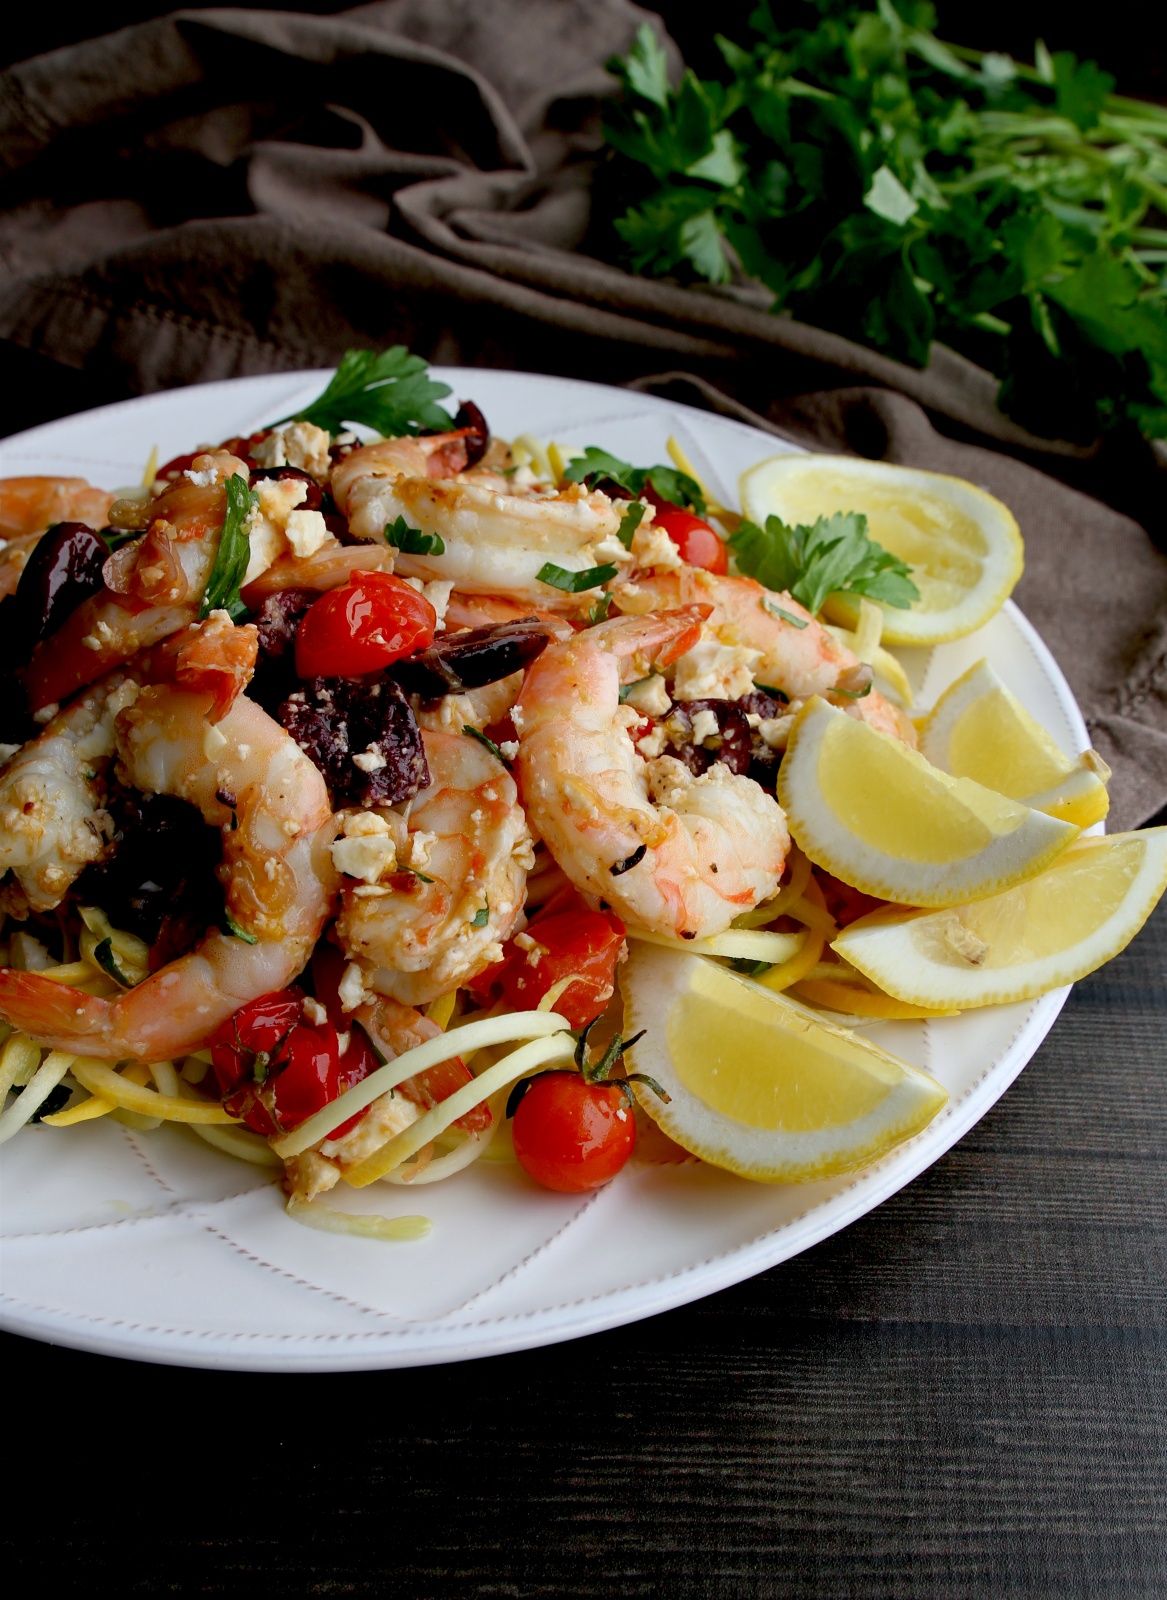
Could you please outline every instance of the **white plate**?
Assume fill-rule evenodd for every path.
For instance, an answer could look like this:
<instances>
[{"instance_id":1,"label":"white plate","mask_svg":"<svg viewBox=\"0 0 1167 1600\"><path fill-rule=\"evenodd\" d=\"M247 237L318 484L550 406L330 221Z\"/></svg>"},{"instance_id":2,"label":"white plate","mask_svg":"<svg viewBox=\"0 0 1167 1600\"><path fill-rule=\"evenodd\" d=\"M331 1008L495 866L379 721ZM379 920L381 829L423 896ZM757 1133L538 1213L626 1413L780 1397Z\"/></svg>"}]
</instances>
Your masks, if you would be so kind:
<instances>
[{"instance_id":1,"label":"white plate","mask_svg":"<svg viewBox=\"0 0 1167 1600\"><path fill-rule=\"evenodd\" d=\"M320 1371L434 1363L542 1345L636 1320L734 1284L829 1237L906 1185L970 1129L1013 1081L1052 1026L1068 990L1029 1002L923 1023L877 1024L870 1037L936 1075L952 1096L946 1110L922 1133L859 1175L790 1188L755 1185L707 1167L630 1165L616 1182L591 1197L564 1197L539 1190L513 1168L475 1166L456 1179L413 1192L382 1186L353 1194L351 1204L388 1214L425 1212L435 1225L421 1243L392 1244L311 1232L284 1217L279 1192L265 1173L221 1156L181 1129L136 1134L110 1122L22 1132L0 1152L3 1270L0 1322L11 1331L102 1353L189 1365ZM666 437L674 433L721 500L733 504L740 471L784 446L748 427L655 398L547 377L455 368L441 373L459 397L473 397L503 437L526 431L580 445L594 443L635 462L663 461ZM36 429L0 443L0 474L77 473L109 487L137 482L155 443L163 461L206 440L244 434L298 408L320 391L323 375L302 373L231 381L141 398ZM903 652L923 704L983 655L1067 751L1087 747L1085 726L1065 680L1035 631L1011 604L978 635L931 651Z\"/></svg>"}]
</instances>

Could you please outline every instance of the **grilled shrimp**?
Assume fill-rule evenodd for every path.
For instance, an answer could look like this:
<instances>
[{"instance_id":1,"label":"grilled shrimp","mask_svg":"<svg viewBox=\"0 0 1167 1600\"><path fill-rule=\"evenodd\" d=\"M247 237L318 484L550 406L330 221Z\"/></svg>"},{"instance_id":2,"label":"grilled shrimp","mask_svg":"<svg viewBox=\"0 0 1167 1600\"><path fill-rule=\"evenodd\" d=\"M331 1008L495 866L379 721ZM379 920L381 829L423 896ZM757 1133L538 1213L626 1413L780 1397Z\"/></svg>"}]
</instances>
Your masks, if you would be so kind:
<instances>
[{"instance_id":1,"label":"grilled shrimp","mask_svg":"<svg viewBox=\"0 0 1167 1600\"><path fill-rule=\"evenodd\" d=\"M421 532L441 536L443 554L398 554L395 569L404 576L452 580L460 593L498 595L521 599L530 615L530 603L563 611L585 610L595 595L567 595L536 577L546 562L577 572L601 564L606 555L599 548L606 540L623 557L623 548L615 538L622 516L607 495L572 484L563 490L536 488L519 494L507 481L482 468L461 472L454 468L456 433L416 439L388 439L355 451L334 468L331 491L354 536L377 542L399 515Z\"/></svg>"},{"instance_id":2,"label":"grilled shrimp","mask_svg":"<svg viewBox=\"0 0 1167 1600\"><path fill-rule=\"evenodd\" d=\"M209 482L195 482L185 475L149 506L151 522L143 538L122 546L106 563L104 588L80 604L57 632L38 645L24 674L31 711L61 702L153 644L195 620L217 549L226 506L223 484L234 474L248 475L246 464L224 451L197 457L194 470Z\"/></svg>"},{"instance_id":3,"label":"grilled shrimp","mask_svg":"<svg viewBox=\"0 0 1167 1600\"><path fill-rule=\"evenodd\" d=\"M650 660L665 667L694 643L708 607L691 605L667 613L607 621L547 648L530 668L512 717L521 741L516 770L532 822L559 866L578 888L603 898L629 923L651 931L688 938L724 931L734 917L774 894L790 845L783 810L758 784L717 764L695 779L681 762L665 755L647 763L634 748L619 706L621 664L639 677Z\"/></svg>"},{"instance_id":4,"label":"grilled shrimp","mask_svg":"<svg viewBox=\"0 0 1167 1600\"><path fill-rule=\"evenodd\" d=\"M501 943L509 936L522 905L526 876L534 860L531 838L512 776L492 753L470 735L425 730L422 735L432 782L401 812L365 813L345 824L346 838L334 846L334 861L351 875L346 881L335 932L343 950L363 971L366 988L409 1006L420 1005L452 989L501 957ZM380 836L385 842L368 845L360 841ZM359 868L366 881L353 882Z\"/></svg>"},{"instance_id":5,"label":"grilled shrimp","mask_svg":"<svg viewBox=\"0 0 1167 1600\"><path fill-rule=\"evenodd\" d=\"M0 968L0 1016L51 1047L105 1059L136 1058L154 1062L196 1049L244 1003L286 985L302 969L333 908L337 880L327 851L335 830L324 779L291 738L255 704L241 695L218 724L208 730L213 694L164 684L147 687L115 719L117 749L124 778L142 791L176 796L196 805L208 823L220 827L223 843L222 878L227 916L240 935L211 928L193 949L115 999L93 997L33 974Z\"/></svg>"},{"instance_id":6,"label":"grilled shrimp","mask_svg":"<svg viewBox=\"0 0 1167 1600\"><path fill-rule=\"evenodd\" d=\"M638 574L632 584L614 589L613 598L621 610L652 611L698 602L712 607L706 630L708 641L759 653L749 672L755 681L780 688L792 702L801 702L815 695L844 694L844 708L855 717L915 748L917 734L909 718L877 691L869 689L873 673L787 593L773 594L752 578L716 575L687 565L679 569ZM802 627L776 614L774 607L801 621Z\"/></svg>"},{"instance_id":7,"label":"grilled shrimp","mask_svg":"<svg viewBox=\"0 0 1167 1600\"><path fill-rule=\"evenodd\" d=\"M50 476L24 476L0 479L0 539L8 540L38 535L50 526L63 521L81 521L96 529L104 526L114 495L110 492L90 485L83 478L61 478Z\"/></svg>"}]
</instances>

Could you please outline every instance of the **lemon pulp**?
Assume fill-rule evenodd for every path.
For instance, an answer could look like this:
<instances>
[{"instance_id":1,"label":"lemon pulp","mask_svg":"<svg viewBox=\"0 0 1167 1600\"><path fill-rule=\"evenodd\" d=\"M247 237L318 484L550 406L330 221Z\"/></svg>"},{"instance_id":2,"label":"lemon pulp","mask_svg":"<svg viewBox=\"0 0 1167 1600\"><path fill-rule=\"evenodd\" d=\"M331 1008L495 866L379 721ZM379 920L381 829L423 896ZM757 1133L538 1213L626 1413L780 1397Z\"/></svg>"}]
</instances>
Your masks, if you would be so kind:
<instances>
[{"instance_id":1,"label":"lemon pulp","mask_svg":"<svg viewBox=\"0 0 1167 1600\"><path fill-rule=\"evenodd\" d=\"M965 779L953 779L933 768L923 757L892 740L866 736L864 726L846 717L831 720L822 739L818 771L822 796L839 821L862 842L900 860L933 863L962 861L1023 824L1028 809Z\"/></svg>"},{"instance_id":2,"label":"lemon pulp","mask_svg":"<svg viewBox=\"0 0 1167 1600\"><path fill-rule=\"evenodd\" d=\"M699 971L693 976L691 989L678 995L667 1020L668 1046L677 1077L688 1090L712 1110L754 1129L812 1132L852 1122L868 1114L886 1098L899 1074L884 1067L861 1042L828 1032L795 1015L785 1015L768 994L753 992L743 983L727 998L724 984Z\"/></svg>"},{"instance_id":3,"label":"lemon pulp","mask_svg":"<svg viewBox=\"0 0 1167 1600\"><path fill-rule=\"evenodd\" d=\"M820 468L782 486L784 520L811 524L820 516L843 510L861 510L866 516L871 539L912 566L912 577L921 593L918 610L945 612L957 606L980 580L989 545L979 524L953 501L914 485L909 499L902 486L865 481L860 486L852 475L832 473Z\"/></svg>"},{"instance_id":4,"label":"lemon pulp","mask_svg":"<svg viewBox=\"0 0 1167 1600\"><path fill-rule=\"evenodd\" d=\"M974 777L978 783L1018 800L1055 786L1064 778L1072 765L1046 733L1011 697L999 692L973 700L957 718L949 736L948 767L954 775Z\"/></svg>"}]
</instances>

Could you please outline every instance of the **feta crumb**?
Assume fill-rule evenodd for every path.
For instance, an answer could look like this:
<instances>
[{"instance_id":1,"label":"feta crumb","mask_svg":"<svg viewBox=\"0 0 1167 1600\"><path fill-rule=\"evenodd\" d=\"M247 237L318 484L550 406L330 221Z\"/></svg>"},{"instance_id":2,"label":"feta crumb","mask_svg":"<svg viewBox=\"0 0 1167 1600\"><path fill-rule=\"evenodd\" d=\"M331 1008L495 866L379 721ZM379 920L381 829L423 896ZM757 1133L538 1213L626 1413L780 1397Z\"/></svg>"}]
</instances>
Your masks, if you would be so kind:
<instances>
[{"instance_id":1,"label":"feta crumb","mask_svg":"<svg viewBox=\"0 0 1167 1600\"><path fill-rule=\"evenodd\" d=\"M695 742L702 743L709 738L718 737L720 733L720 729L717 717L709 708L702 708L692 720L692 737Z\"/></svg>"},{"instance_id":2,"label":"feta crumb","mask_svg":"<svg viewBox=\"0 0 1167 1600\"><path fill-rule=\"evenodd\" d=\"M646 716L661 717L667 713L671 703L664 677L654 673L650 677L627 688L624 697L624 702Z\"/></svg>"},{"instance_id":3,"label":"feta crumb","mask_svg":"<svg viewBox=\"0 0 1167 1600\"><path fill-rule=\"evenodd\" d=\"M291 512L304 501L308 493L308 486L300 480L294 479L261 480L256 488L260 514L268 519L283 532Z\"/></svg>"},{"instance_id":4,"label":"feta crumb","mask_svg":"<svg viewBox=\"0 0 1167 1600\"><path fill-rule=\"evenodd\" d=\"M632 560L632 554L615 533L606 536L592 547L592 556L594 564L614 563L618 565L626 565Z\"/></svg>"},{"instance_id":5,"label":"feta crumb","mask_svg":"<svg viewBox=\"0 0 1167 1600\"><path fill-rule=\"evenodd\" d=\"M312 1023L318 1026L324 1025L328 1020L328 1014L326 1009L319 1001L312 997L304 996L302 1003L302 1010L305 1017Z\"/></svg>"},{"instance_id":6,"label":"feta crumb","mask_svg":"<svg viewBox=\"0 0 1167 1600\"><path fill-rule=\"evenodd\" d=\"M191 468L184 469L184 474L193 485L200 487L209 487L216 483L218 476L216 470L212 467L201 470L195 470Z\"/></svg>"},{"instance_id":7,"label":"feta crumb","mask_svg":"<svg viewBox=\"0 0 1167 1600\"><path fill-rule=\"evenodd\" d=\"M409 833L408 842L410 854L409 865L415 869L426 866L429 862L432 848L438 841L437 834L420 830Z\"/></svg>"},{"instance_id":8,"label":"feta crumb","mask_svg":"<svg viewBox=\"0 0 1167 1600\"><path fill-rule=\"evenodd\" d=\"M433 580L423 584L421 592L434 608L437 616L438 627L442 630L454 582L449 580Z\"/></svg>"},{"instance_id":9,"label":"feta crumb","mask_svg":"<svg viewBox=\"0 0 1167 1600\"><path fill-rule=\"evenodd\" d=\"M347 877L358 879L367 884L375 884L396 866L396 850L391 836L386 831L345 836L335 841L329 849L333 863L337 870Z\"/></svg>"},{"instance_id":10,"label":"feta crumb","mask_svg":"<svg viewBox=\"0 0 1167 1600\"><path fill-rule=\"evenodd\" d=\"M788 714L777 718L761 719L756 724L758 732L769 749L785 750L794 720L793 715Z\"/></svg>"},{"instance_id":11,"label":"feta crumb","mask_svg":"<svg viewBox=\"0 0 1167 1600\"><path fill-rule=\"evenodd\" d=\"M652 760L662 755L666 742L666 735L664 725L658 725L635 742L638 752L647 760Z\"/></svg>"},{"instance_id":12,"label":"feta crumb","mask_svg":"<svg viewBox=\"0 0 1167 1600\"><path fill-rule=\"evenodd\" d=\"M289 466L307 473L320 482L327 482L331 468L330 446L331 438L328 432L311 423L300 421L276 429L254 448L253 457L259 466L270 468Z\"/></svg>"},{"instance_id":13,"label":"feta crumb","mask_svg":"<svg viewBox=\"0 0 1167 1600\"><path fill-rule=\"evenodd\" d=\"M363 1003L376 998L365 987L360 966L355 962L350 962L347 966L338 987L338 996L342 1010L347 1013L354 1010Z\"/></svg>"},{"instance_id":14,"label":"feta crumb","mask_svg":"<svg viewBox=\"0 0 1167 1600\"><path fill-rule=\"evenodd\" d=\"M502 741L498 747L504 759L508 761L513 761L518 755L520 746L517 740Z\"/></svg>"},{"instance_id":15,"label":"feta crumb","mask_svg":"<svg viewBox=\"0 0 1167 1600\"><path fill-rule=\"evenodd\" d=\"M218 727L214 725L208 725L204 731L202 744L204 755L208 761L215 761L228 746L228 740Z\"/></svg>"},{"instance_id":16,"label":"feta crumb","mask_svg":"<svg viewBox=\"0 0 1167 1600\"><path fill-rule=\"evenodd\" d=\"M708 698L737 699L752 692L754 671L762 659L762 652L747 647L721 644L715 637L703 638L676 663L673 697L679 701Z\"/></svg>"},{"instance_id":17,"label":"feta crumb","mask_svg":"<svg viewBox=\"0 0 1167 1600\"><path fill-rule=\"evenodd\" d=\"M658 570L674 570L680 568L683 564L677 545L662 528L642 522L633 535L631 551L638 568L654 568Z\"/></svg>"},{"instance_id":18,"label":"feta crumb","mask_svg":"<svg viewBox=\"0 0 1167 1600\"><path fill-rule=\"evenodd\" d=\"M366 773L370 774L383 769L387 764L386 758L375 745L370 744L365 752L352 756L353 764Z\"/></svg>"},{"instance_id":19,"label":"feta crumb","mask_svg":"<svg viewBox=\"0 0 1167 1600\"><path fill-rule=\"evenodd\" d=\"M287 541L295 555L302 558L313 554L332 537L322 514L318 511L295 509L289 513L285 527Z\"/></svg>"}]
</instances>

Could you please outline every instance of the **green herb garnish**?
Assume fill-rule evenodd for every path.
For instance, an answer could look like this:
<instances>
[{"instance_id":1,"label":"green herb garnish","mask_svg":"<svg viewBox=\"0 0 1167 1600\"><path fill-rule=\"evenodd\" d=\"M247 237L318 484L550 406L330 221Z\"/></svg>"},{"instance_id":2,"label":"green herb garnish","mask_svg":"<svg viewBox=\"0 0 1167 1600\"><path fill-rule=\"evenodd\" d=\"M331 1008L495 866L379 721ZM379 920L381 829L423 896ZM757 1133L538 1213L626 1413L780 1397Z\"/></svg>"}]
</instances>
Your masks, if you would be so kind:
<instances>
[{"instance_id":1,"label":"green herb garnish","mask_svg":"<svg viewBox=\"0 0 1167 1600\"><path fill-rule=\"evenodd\" d=\"M489 908L488 904L476 912L475 916L471 919L470 926L475 929L481 929L487 925L489 918Z\"/></svg>"},{"instance_id":2,"label":"green herb garnish","mask_svg":"<svg viewBox=\"0 0 1167 1600\"><path fill-rule=\"evenodd\" d=\"M258 937L242 928L229 914L224 913L223 924L223 932L229 936L236 938L250 945L258 944Z\"/></svg>"},{"instance_id":3,"label":"green herb garnish","mask_svg":"<svg viewBox=\"0 0 1167 1600\"><path fill-rule=\"evenodd\" d=\"M611 602L611 596L605 593L596 600L589 609L587 615L588 625L595 625L608 619Z\"/></svg>"},{"instance_id":4,"label":"green herb garnish","mask_svg":"<svg viewBox=\"0 0 1167 1600\"><path fill-rule=\"evenodd\" d=\"M364 425L387 437L418 434L424 427L445 432L453 427L453 418L435 402L451 393L449 386L429 379L427 362L409 352L402 344L379 353L356 349L347 351L326 389L310 406L281 421L303 420L336 434L348 424Z\"/></svg>"},{"instance_id":5,"label":"green herb garnish","mask_svg":"<svg viewBox=\"0 0 1167 1600\"><path fill-rule=\"evenodd\" d=\"M1042 435L1085 440L1111 428L1167 438L1167 308L1162 281L1167 239L1167 108L1113 95L1114 80L1092 63L1038 44L1032 68L1000 53L948 45L934 35L935 11L921 0L824 0L793 8L763 1L753 12L744 42L716 39L725 66L716 82L687 73L670 87L664 50L646 23L626 57L608 63L624 90L605 110L607 207L615 217L611 251L636 272L721 284L742 271L772 293L771 307L920 367L938 339L997 375L1000 407Z\"/></svg>"},{"instance_id":6,"label":"green herb garnish","mask_svg":"<svg viewBox=\"0 0 1167 1600\"><path fill-rule=\"evenodd\" d=\"M213 610L225 609L234 622L238 622L250 613L240 597L240 591L250 558L250 543L247 524L251 511L258 503L258 497L241 475L236 474L226 480L225 489L227 508L216 554L199 612L199 620L205 619Z\"/></svg>"},{"instance_id":7,"label":"green herb garnish","mask_svg":"<svg viewBox=\"0 0 1167 1600\"><path fill-rule=\"evenodd\" d=\"M93 958L106 974L123 988L128 989L134 987L134 981L124 973L113 953L111 937L106 937L95 946L93 953Z\"/></svg>"},{"instance_id":8,"label":"green herb garnish","mask_svg":"<svg viewBox=\"0 0 1167 1600\"><path fill-rule=\"evenodd\" d=\"M552 563L545 563L536 575L538 580L567 593L578 594L607 582L618 574L615 564L605 564L576 572L570 571Z\"/></svg>"},{"instance_id":9,"label":"green herb garnish","mask_svg":"<svg viewBox=\"0 0 1167 1600\"><path fill-rule=\"evenodd\" d=\"M799 617L770 601L764 601L765 609L775 616L793 626L800 631L806 628L809 623L809 619Z\"/></svg>"},{"instance_id":10,"label":"green herb garnish","mask_svg":"<svg viewBox=\"0 0 1167 1600\"><path fill-rule=\"evenodd\" d=\"M470 725L463 725L463 734L474 739L481 744L501 763L505 766L509 765L499 746L481 731Z\"/></svg>"},{"instance_id":11,"label":"green herb garnish","mask_svg":"<svg viewBox=\"0 0 1167 1600\"><path fill-rule=\"evenodd\" d=\"M442 555L445 551L445 543L440 535L424 533L408 525L402 516L398 515L394 522L385 528L384 535L386 542L404 553L423 555Z\"/></svg>"},{"instance_id":12,"label":"green herb garnish","mask_svg":"<svg viewBox=\"0 0 1167 1600\"><path fill-rule=\"evenodd\" d=\"M626 549L630 549L635 533L642 521L647 508L642 501L635 499L628 503L622 515L620 525L618 529L618 537Z\"/></svg>"},{"instance_id":13,"label":"green herb garnish","mask_svg":"<svg viewBox=\"0 0 1167 1600\"><path fill-rule=\"evenodd\" d=\"M646 468L636 468L598 447L588 446L580 457L573 458L566 467L564 475L566 481L595 487L609 481L624 489L635 502L649 484L662 499L679 506L690 508L703 517L706 512L706 504L699 486L694 479L672 467L657 465Z\"/></svg>"},{"instance_id":14,"label":"green herb garnish","mask_svg":"<svg viewBox=\"0 0 1167 1600\"><path fill-rule=\"evenodd\" d=\"M791 527L775 516L768 517L764 529L744 520L728 541L741 571L758 580L766 589L789 593L814 616L830 594L838 592L863 596L903 610L920 596L910 576L910 566L867 537L865 515L849 512L819 518L812 527Z\"/></svg>"}]
</instances>

